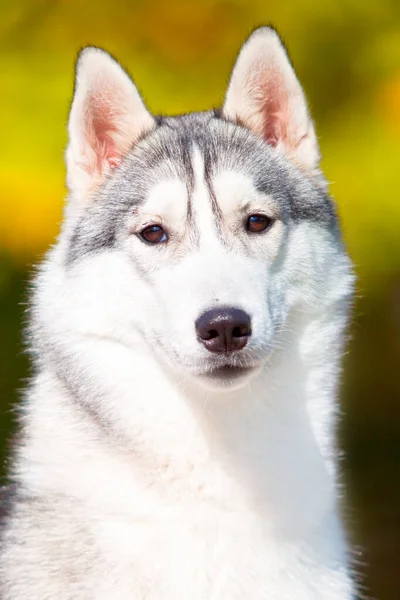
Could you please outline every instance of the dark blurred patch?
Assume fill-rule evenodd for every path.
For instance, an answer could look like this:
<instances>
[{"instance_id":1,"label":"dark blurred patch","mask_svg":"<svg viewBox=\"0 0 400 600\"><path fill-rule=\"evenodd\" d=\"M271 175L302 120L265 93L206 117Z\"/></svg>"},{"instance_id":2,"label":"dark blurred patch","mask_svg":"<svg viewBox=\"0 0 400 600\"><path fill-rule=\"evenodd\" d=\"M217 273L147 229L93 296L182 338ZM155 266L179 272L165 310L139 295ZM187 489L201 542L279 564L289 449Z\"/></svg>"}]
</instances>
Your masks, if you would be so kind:
<instances>
[{"instance_id":1,"label":"dark blurred patch","mask_svg":"<svg viewBox=\"0 0 400 600\"><path fill-rule=\"evenodd\" d=\"M22 340L22 325L24 318L28 273L23 270L16 269L6 256L0 256L0 476L4 475L7 468L7 457L15 430L16 420L15 407L19 397L19 391L23 386L29 371L28 357L24 351Z\"/></svg>"},{"instance_id":2,"label":"dark blurred patch","mask_svg":"<svg viewBox=\"0 0 400 600\"><path fill-rule=\"evenodd\" d=\"M345 363L343 394L344 416L341 429L342 435L342 446L346 452L345 467L345 478L348 488L350 504L350 518L354 531L354 540L362 548L361 563L367 595L382 600L394 600L399 597L400 577L398 557L400 553L400 306L400 278L379 284L374 297L361 299L356 306L351 341Z\"/></svg>"}]
</instances>

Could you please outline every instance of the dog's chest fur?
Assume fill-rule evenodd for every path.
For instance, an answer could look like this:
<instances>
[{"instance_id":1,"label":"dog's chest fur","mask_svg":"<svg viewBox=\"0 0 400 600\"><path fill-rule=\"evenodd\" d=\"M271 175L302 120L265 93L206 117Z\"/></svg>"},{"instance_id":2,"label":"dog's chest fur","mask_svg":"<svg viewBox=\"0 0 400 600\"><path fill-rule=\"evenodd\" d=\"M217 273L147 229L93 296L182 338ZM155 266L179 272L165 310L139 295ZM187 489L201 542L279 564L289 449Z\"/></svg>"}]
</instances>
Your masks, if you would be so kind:
<instances>
[{"instance_id":1,"label":"dog's chest fur","mask_svg":"<svg viewBox=\"0 0 400 600\"><path fill-rule=\"evenodd\" d=\"M166 442L162 439L162 451L140 456L111 449L106 436L93 437L93 428L87 415L83 416L53 377L42 375L35 392L40 415L30 415L35 431L24 452L34 474L34 485L42 489L38 502L17 504L14 527L28 531L24 547L12 548L6 557L13 580L21 586L20 597L35 600L37 570L44 572L42 588L61 600L150 599L208 599L297 600L350 598L350 583L340 560L342 541L337 531L339 527L330 498L331 491L314 437L304 430L305 421L290 399L298 388L299 381L292 369L293 383L289 378L281 393L270 394L268 404L249 395L234 411L227 403L209 407L206 430L195 428L187 411L167 416L179 434L179 444L170 440L172 449L181 459L172 461ZM174 407L174 395L162 373L152 367L152 372L164 390L164 401ZM128 380L120 388L139 408L144 399L128 396L134 380ZM52 429L53 411L64 416L58 431ZM165 418L160 415L146 435L151 437ZM279 369L269 369L269 376L276 379ZM268 396L268 381L261 385Z\"/></svg>"},{"instance_id":2,"label":"dog's chest fur","mask_svg":"<svg viewBox=\"0 0 400 600\"><path fill-rule=\"evenodd\" d=\"M199 494L189 493L179 501L174 497L175 491L163 493L157 488L150 490L124 480L99 464L104 471L98 486L86 503L53 495L51 507L42 504L26 518L25 524L31 533L21 554L13 552L6 558L11 561L10 569L21 588L20 596L29 600L43 597L35 595L37 573L43 569L42 590L61 600L80 599L154 600L163 598L203 600L212 599L238 600L244 598L255 600L295 598L299 600L350 598L350 583L332 547L338 523L333 515L325 517L314 532L308 528L296 537L275 527L266 503L260 500L256 506L250 506L242 491L226 480L226 489L215 489L212 477L203 477ZM108 485L113 488L111 494L104 486L103 476L108 477ZM25 525L22 514L19 518L19 528ZM200 478L196 475L192 484L196 487ZM224 474L220 473L218 478L224 480Z\"/></svg>"},{"instance_id":3,"label":"dog's chest fur","mask_svg":"<svg viewBox=\"0 0 400 600\"><path fill-rule=\"evenodd\" d=\"M225 598L231 600L238 600L245 597L259 600L270 597L278 600L290 597L301 599L338 597L338 593L346 590L346 580L337 573L329 566L321 568L317 552L302 541L298 543L288 542L286 546L271 532L265 531L265 520L244 510L229 511L210 506L176 505L172 514L164 507L160 513L138 523L116 518L102 523L97 532L99 545L103 546L101 571L113 575L102 580L101 573L96 576L96 598L108 598L112 591L112 581L118 581L118 598L125 600L131 597L146 598L192 598L196 600ZM324 546L321 539L317 545Z\"/></svg>"}]
</instances>

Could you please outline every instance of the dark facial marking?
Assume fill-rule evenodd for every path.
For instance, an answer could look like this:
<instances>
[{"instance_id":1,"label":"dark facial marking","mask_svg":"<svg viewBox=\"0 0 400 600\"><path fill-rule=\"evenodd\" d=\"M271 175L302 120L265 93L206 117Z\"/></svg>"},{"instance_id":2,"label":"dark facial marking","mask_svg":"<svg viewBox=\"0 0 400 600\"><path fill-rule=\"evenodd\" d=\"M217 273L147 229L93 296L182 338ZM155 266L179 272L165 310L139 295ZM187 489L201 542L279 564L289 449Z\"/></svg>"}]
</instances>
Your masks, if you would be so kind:
<instances>
[{"instance_id":1,"label":"dark facial marking","mask_svg":"<svg viewBox=\"0 0 400 600\"><path fill-rule=\"evenodd\" d=\"M67 265L73 263L77 258L85 256L87 254L93 254L102 250L113 248L115 244L115 222L109 221L98 228L96 232L91 235L86 226L88 224L84 216L74 230L70 238L69 244L69 248L67 256Z\"/></svg>"},{"instance_id":2,"label":"dark facial marking","mask_svg":"<svg viewBox=\"0 0 400 600\"><path fill-rule=\"evenodd\" d=\"M223 219L223 214L219 206L217 201L215 192L212 185L212 167L216 157L210 152L211 148L207 148L207 150L204 154L204 171L205 181L210 195L211 203L212 210L218 221Z\"/></svg>"}]
</instances>

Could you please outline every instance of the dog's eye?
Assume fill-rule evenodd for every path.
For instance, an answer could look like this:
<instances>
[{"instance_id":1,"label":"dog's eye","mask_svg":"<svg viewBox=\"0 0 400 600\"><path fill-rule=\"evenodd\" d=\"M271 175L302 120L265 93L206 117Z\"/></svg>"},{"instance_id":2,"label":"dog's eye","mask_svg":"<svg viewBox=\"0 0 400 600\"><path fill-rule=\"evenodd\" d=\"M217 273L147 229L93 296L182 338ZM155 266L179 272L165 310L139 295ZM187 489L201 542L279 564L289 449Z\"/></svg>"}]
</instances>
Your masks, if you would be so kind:
<instances>
[{"instance_id":1,"label":"dog's eye","mask_svg":"<svg viewBox=\"0 0 400 600\"><path fill-rule=\"evenodd\" d=\"M167 241L167 234L161 226L157 225L150 225L143 229L140 233L140 237L145 241L151 244L157 244L162 243Z\"/></svg>"},{"instance_id":2,"label":"dog's eye","mask_svg":"<svg viewBox=\"0 0 400 600\"><path fill-rule=\"evenodd\" d=\"M255 214L249 216L246 223L246 231L253 233L260 233L271 227L272 223L273 223L273 219L265 215L259 214Z\"/></svg>"}]
</instances>

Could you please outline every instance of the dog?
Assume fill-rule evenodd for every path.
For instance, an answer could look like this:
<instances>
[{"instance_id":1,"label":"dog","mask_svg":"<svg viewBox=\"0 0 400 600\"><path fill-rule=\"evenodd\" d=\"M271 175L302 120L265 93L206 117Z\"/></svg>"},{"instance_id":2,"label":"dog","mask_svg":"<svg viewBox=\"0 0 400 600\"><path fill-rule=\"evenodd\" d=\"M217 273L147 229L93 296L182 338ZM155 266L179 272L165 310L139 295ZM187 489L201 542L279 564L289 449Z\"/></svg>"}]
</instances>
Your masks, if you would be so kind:
<instances>
[{"instance_id":1,"label":"dog","mask_svg":"<svg viewBox=\"0 0 400 600\"><path fill-rule=\"evenodd\" d=\"M21 436L14 454L8 498L4 501L1 549L1 596L3 600L349 600L357 595L349 542L340 508L342 492L335 435L339 375L354 287L353 269L343 244L337 213L321 171L318 143L303 91L276 30L265 26L254 31L240 50L221 109L172 117L156 117L149 113L131 78L108 53L90 46L80 53L69 121L69 143L66 155L68 195L60 236L37 273L33 286L28 337L35 373L21 409Z\"/></svg>"}]
</instances>

